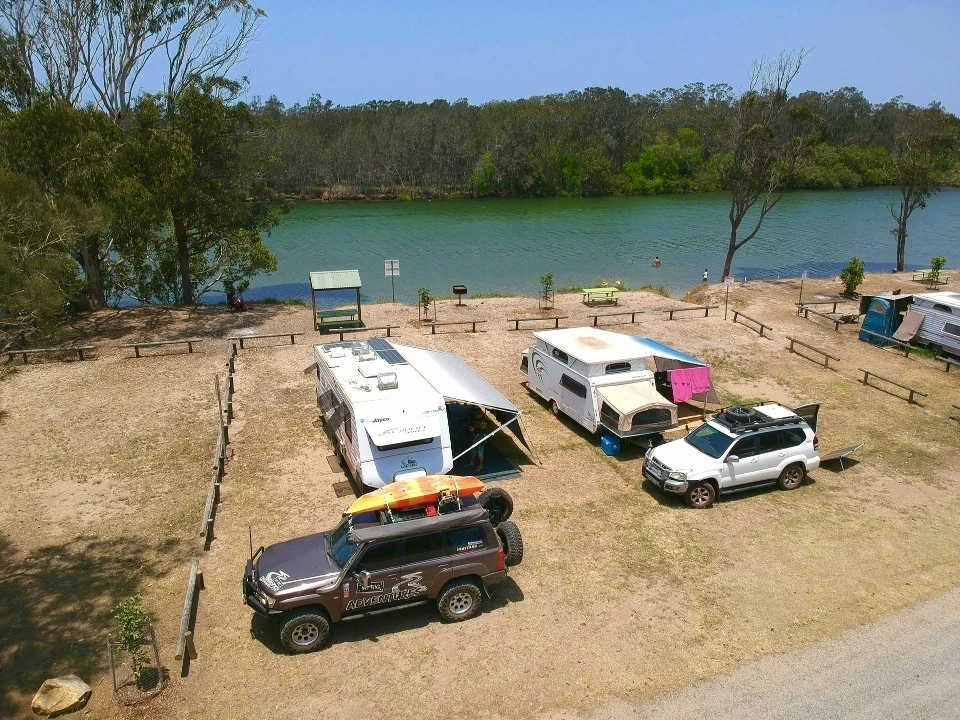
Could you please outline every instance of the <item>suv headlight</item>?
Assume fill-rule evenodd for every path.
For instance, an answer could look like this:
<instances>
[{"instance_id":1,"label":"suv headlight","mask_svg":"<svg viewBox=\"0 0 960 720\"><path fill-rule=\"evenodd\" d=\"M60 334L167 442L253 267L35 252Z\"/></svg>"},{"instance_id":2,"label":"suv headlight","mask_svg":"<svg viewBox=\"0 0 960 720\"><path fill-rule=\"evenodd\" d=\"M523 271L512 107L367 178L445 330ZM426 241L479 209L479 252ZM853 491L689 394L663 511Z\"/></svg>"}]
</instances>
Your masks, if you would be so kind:
<instances>
[{"instance_id":1,"label":"suv headlight","mask_svg":"<svg viewBox=\"0 0 960 720\"><path fill-rule=\"evenodd\" d=\"M276 598L271 597L265 593L261 592L261 599L265 605L268 609L272 609L276 602Z\"/></svg>"},{"instance_id":2,"label":"suv headlight","mask_svg":"<svg viewBox=\"0 0 960 720\"><path fill-rule=\"evenodd\" d=\"M672 471L668 473L668 479L673 480L680 482L687 482L687 473L679 471Z\"/></svg>"}]
</instances>

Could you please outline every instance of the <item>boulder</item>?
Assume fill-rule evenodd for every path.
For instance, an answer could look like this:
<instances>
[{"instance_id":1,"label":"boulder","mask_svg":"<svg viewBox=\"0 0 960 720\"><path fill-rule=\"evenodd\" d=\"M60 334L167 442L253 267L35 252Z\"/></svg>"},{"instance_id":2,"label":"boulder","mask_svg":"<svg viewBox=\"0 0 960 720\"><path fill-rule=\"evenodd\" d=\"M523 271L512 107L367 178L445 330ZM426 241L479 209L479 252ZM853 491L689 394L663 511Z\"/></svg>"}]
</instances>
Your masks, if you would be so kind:
<instances>
[{"instance_id":1,"label":"boulder","mask_svg":"<svg viewBox=\"0 0 960 720\"><path fill-rule=\"evenodd\" d=\"M90 686L73 674L61 677L46 680L36 694L32 702L32 709L35 714L51 717L78 710L85 706L92 692Z\"/></svg>"}]
</instances>

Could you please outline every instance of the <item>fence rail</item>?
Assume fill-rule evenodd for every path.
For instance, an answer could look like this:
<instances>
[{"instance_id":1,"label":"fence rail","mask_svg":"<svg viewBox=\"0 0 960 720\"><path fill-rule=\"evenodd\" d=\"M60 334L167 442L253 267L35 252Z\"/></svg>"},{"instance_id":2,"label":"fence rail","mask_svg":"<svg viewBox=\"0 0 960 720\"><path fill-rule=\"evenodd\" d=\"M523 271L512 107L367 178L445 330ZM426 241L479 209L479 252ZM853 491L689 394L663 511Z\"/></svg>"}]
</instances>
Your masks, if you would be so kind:
<instances>
[{"instance_id":1,"label":"fence rail","mask_svg":"<svg viewBox=\"0 0 960 720\"><path fill-rule=\"evenodd\" d=\"M191 568L181 619L179 635L175 655L176 661L183 661L185 657L190 660L196 659L197 655L192 629L195 623L196 610L199 598L199 591L205 588L202 573L198 559L194 559Z\"/></svg>"},{"instance_id":2,"label":"fence rail","mask_svg":"<svg viewBox=\"0 0 960 720\"><path fill-rule=\"evenodd\" d=\"M870 386L868 381L871 376L909 392L908 403L915 403L914 396L919 395L923 397L928 397L927 393L886 378L866 369L859 368L859 371L865 373L862 381L864 385Z\"/></svg>"},{"instance_id":3,"label":"fence rail","mask_svg":"<svg viewBox=\"0 0 960 720\"><path fill-rule=\"evenodd\" d=\"M558 329L560 320L567 319L569 316L546 316L542 317L511 318L507 321L514 323L514 330L519 330L520 322L532 322L536 321L547 322L554 322L554 326Z\"/></svg>"},{"instance_id":4,"label":"fence rail","mask_svg":"<svg viewBox=\"0 0 960 720\"><path fill-rule=\"evenodd\" d=\"M249 335L241 335L229 337L226 339L232 343L239 342L239 348L244 349L244 342L255 339L269 339L283 337L290 337L290 344L295 344L295 340L296 336L303 336L304 332L283 332L281 333Z\"/></svg>"},{"instance_id":5,"label":"fence rail","mask_svg":"<svg viewBox=\"0 0 960 720\"><path fill-rule=\"evenodd\" d=\"M859 333L880 339L885 343L895 345L904 351L904 356L909 359L910 353L914 348L908 344L872 331L860 328ZM879 347L883 347L871 342L870 344Z\"/></svg>"},{"instance_id":6,"label":"fence rail","mask_svg":"<svg viewBox=\"0 0 960 720\"><path fill-rule=\"evenodd\" d=\"M837 362L840 362L840 358L824 351L798 339L787 336L787 340L789 340L789 352L797 354L800 356L813 361L813 358L808 358L795 350L794 345L799 345L824 357L823 363L824 367L830 369L829 362L831 359Z\"/></svg>"},{"instance_id":7,"label":"fence rail","mask_svg":"<svg viewBox=\"0 0 960 720\"><path fill-rule=\"evenodd\" d=\"M740 323L752 330L758 331L761 337L764 337L764 328L772 332L773 328L739 311L734 311L733 316L733 322L738 323L738 316L759 326L759 330L757 330L745 323Z\"/></svg>"},{"instance_id":8,"label":"fence rail","mask_svg":"<svg viewBox=\"0 0 960 720\"><path fill-rule=\"evenodd\" d=\"M811 313L816 316L827 320L835 324L835 332L839 332L840 325L845 323L840 319L832 317L830 315L820 312L809 307L804 306L802 310L805 319L810 319L809 316Z\"/></svg>"},{"instance_id":9,"label":"fence rail","mask_svg":"<svg viewBox=\"0 0 960 720\"><path fill-rule=\"evenodd\" d=\"M84 352L90 352L94 350L96 346L77 346L46 348L24 349L6 349L2 352L8 356L8 362L12 362L15 356L19 355L22 356L24 365L28 363L28 356L45 353L57 354L62 353L76 353L80 361L84 360Z\"/></svg>"},{"instance_id":10,"label":"fence rail","mask_svg":"<svg viewBox=\"0 0 960 720\"><path fill-rule=\"evenodd\" d=\"M668 320L673 320L673 314L679 312L686 312L703 310L705 312L704 317L709 317L709 309L719 309L719 306L693 306L695 307L681 308L663 309L663 311L669 314Z\"/></svg>"},{"instance_id":11,"label":"fence rail","mask_svg":"<svg viewBox=\"0 0 960 720\"><path fill-rule=\"evenodd\" d=\"M598 328L598 322L600 318L606 318L626 316L630 315L630 324L636 324L636 317L638 314L642 314L646 311L641 310L629 311L624 310L624 311L610 313L589 315L587 316L593 318L593 326ZM624 322L619 324L626 324Z\"/></svg>"},{"instance_id":12,"label":"fence rail","mask_svg":"<svg viewBox=\"0 0 960 720\"><path fill-rule=\"evenodd\" d=\"M376 327L339 328L335 329L328 329L320 334L335 334L339 336L339 341L343 343L345 334L365 332L377 333L385 331L387 338L392 337L391 332L394 330L399 330L401 326L389 325L388 326Z\"/></svg>"},{"instance_id":13,"label":"fence rail","mask_svg":"<svg viewBox=\"0 0 960 720\"><path fill-rule=\"evenodd\" d=\"M476 320L451 321L445 322L435 322L431 324L431 334L435 335L437 327L464 325L472 325L470 332L475 333L477 332L476 325L488 322L486 319L478 319Z\"/></svg>"}]
</instances>

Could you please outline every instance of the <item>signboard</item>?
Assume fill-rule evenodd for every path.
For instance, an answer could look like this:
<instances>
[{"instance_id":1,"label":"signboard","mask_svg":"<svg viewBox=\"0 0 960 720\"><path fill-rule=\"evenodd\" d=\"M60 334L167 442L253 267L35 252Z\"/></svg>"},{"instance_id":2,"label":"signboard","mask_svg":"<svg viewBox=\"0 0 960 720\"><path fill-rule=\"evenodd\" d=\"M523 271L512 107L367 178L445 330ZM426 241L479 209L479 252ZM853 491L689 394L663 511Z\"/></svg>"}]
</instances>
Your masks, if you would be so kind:
<instances>
[{"instance_id":1,"label":"signboard","mask_svg":"<svg viewBox=\"0 0 960 720\"><path fill-rule=\"evenodd\" d=\"M385 260L385 277L392 277L399 276L400 273L399 260Z\"/></svg>"},{"instance_id":2,"label":"signboard","mask_svg":"<svg viewBox=\"0 0 960 720\"><path fill-rule=\"evenodd\" d=\"M809 277L808 272L809 271L805 269L800 277L804 280L808 279Z\"/></svg>"},{"instance_id":3,"label":"signboard","mask_svg":"<svg viewBox=\"0 0 960 720\"><path fill-rule=\"evenodd\" d=\"M735 280L734 276L726 276L723 281L725 285L733 285L735 284Z\"/></svg>"}]
</instances>

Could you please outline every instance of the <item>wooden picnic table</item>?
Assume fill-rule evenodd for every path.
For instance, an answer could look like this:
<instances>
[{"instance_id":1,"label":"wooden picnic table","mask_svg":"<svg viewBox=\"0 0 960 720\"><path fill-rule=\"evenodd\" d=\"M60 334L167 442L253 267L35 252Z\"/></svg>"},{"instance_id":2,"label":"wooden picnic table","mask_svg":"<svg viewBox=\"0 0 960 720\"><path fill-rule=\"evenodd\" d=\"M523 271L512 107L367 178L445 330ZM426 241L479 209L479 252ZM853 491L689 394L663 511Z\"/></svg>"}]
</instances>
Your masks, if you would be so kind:
<instances>
[{"instance_id":1,"label":"wooden picnic table","mask_svg":"<svg viewBox=\"0 0 960 720\"><path fill-rule=\"evenodd\" d=\"M595 288L586 288L581 290L583 304L591 305L600 302L610 303L617 305L619 301L618 294L621 290L611 287L599 287Z\"/></svg>"},{"instance_id":2,"label":"wooden picnic table","mask_svg":"<svg viewBox=\"0 0 960 720\"><path fill-rule=\"evenodd\" d=\"M320 330L324 327L332 325L353 324L359 323L359 315L356 309L340 309L338 310L316 311L315 318L315 329Z\"/></svg>"}]
</instances>

